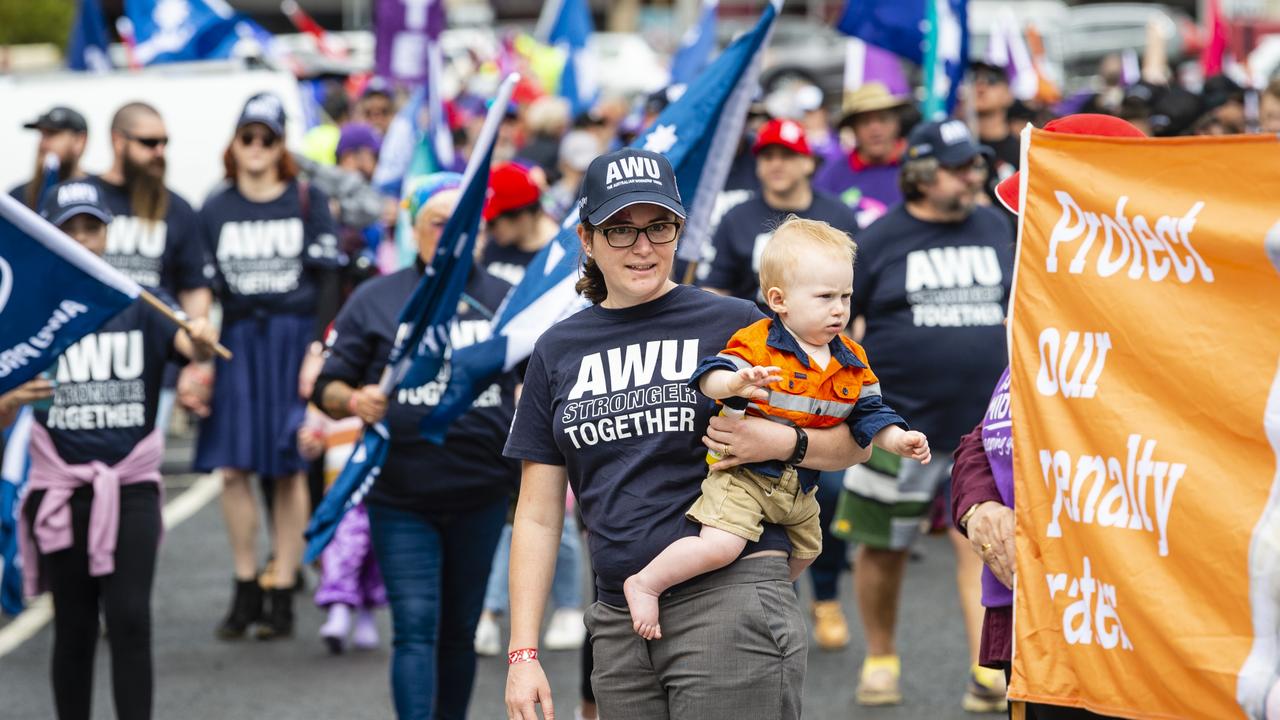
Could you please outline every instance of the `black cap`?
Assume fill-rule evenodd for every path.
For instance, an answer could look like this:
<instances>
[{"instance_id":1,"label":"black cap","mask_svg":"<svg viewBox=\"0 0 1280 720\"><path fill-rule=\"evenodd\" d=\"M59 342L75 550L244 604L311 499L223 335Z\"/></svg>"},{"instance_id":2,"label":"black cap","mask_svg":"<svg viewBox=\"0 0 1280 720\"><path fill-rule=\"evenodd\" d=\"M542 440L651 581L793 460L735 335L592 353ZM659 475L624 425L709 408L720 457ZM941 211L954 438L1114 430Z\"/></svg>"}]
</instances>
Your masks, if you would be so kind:
<instances>
[{"instance_id":1,"label":"black cap","mask_svg":"<svg viewBox=\"0 0 1280 720\"><path fill-rule=\"evenodd\" d=\"M975 76L980 73L988 73L997 78L1003 83L1008 84L1009 80L1008 71L1006 68L984 60L974 60L969 63L968 68L970 73Z\"/></svg>"},{"instance_id":2,"label":"black cap","mask_svg":"<svg viewBox=\"0 0 1280 720\"><path fill-rule=\"evenodd\" d=\"M952 166L964 164L978 155L990 157L994 154L991 149L976 142L965 124L959 120L922 123L913 128L908 137L907 161L934 158L943 166Z\"/></svg>"},{"instance_id":3,"label":"black cap","mask_svg":"<svg viewBox=\"0 0 1280 720\"><path fill-rule=\"evenodd\" d=\"M35 120L22 125L26 129L53 131L62 131L67 130L79 133L87 133L87 123L84 117L78 112L70 108L62 106L55 106Z\"/></svg>"},{"instance_id":4,"label":"black cap","mask_svg":"<svg viewBox=\"0 0 1280 720\"><path fill-rule=\"evenodd\" d=\"M278 136L283 136L286 119L282 103L278 97L271 93L260 93L251 97L245 104L237 124L237 130L251 123L263 124Z\"/></svg>"},{"instance_id":5,"label":"black cap","mask_svg":"<svg viewBox=\"0 0 1280 720\"><path fill-rule=\"evenodd\" d=\"M111 223L112 215L102 200L98 186L94 183L83 180L70 180L54 186L47 191L45 200L41 208L41 216L57 227L76 215L85 214L90 215L106 223Z\"/></svg>"},{"instance_id":6,"label":"black cap","mask_svg":"<svg viewBox=\"0 0 1280 720\"><path fill-rule=\"evenodd\" d=\"M595 158L588 167L583 183L582 216L590 225L598 225L619 211L632 205L648 203L662 206L684 219L686 213L680 197L672 167L666 157L658 153L630 148L629 147Z\"/></svg>"}]
</instances>

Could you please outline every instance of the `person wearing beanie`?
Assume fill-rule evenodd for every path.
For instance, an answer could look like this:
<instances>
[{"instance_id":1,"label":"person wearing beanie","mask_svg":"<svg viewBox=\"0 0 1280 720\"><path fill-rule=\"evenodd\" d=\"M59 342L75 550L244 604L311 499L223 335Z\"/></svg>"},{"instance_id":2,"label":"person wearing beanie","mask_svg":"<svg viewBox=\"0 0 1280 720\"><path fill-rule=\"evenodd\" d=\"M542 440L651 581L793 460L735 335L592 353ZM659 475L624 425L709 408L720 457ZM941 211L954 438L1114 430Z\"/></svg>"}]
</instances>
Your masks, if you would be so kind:
<instances>
[{"instance_id":1,"label":"person wearing beanie","mask_svg":"<svg viewBox=\"0 0 1280 720\"><path fill-rule=\"evenodd\" d=\"M334 420L355 416L368 425L384 421L391 440L388 457L364 501L373 550L385 584L392 617L393 645L390 673L395 712L399 718L466 718L476 667L473 642L493 554L507 514L508 500L518 476L518 464L500 456L514 414L515 374L506 374L484 389L469 411L453 423L442 446L429 442L419 433L419 422L436 407L451 371L447 361L439 376L418 387L406 388L387 398L377 387L399 329L398 314L424 275L460 195L460 175L439 172L426 178L409 196L408 209L419 254L412 266L362 283L340 311L327 338L328 352L311 401ZM450 327L454 351L488 336L489 322L511 286L476 265L469 274L457 314Z\"/></svg>"}]
</instances>

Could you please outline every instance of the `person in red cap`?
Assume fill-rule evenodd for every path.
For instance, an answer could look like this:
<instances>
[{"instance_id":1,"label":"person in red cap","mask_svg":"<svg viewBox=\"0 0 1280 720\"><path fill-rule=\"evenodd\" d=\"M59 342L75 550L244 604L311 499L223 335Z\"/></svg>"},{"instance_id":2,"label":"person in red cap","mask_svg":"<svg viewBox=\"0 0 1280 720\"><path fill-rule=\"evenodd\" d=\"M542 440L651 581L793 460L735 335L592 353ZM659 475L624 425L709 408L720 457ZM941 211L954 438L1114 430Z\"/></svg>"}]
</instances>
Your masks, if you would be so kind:
<instances>
[{"instance_id":1,"label":"person in red cap","mask_svg":"<svg viewBox=\"0 0 1280 720\"><path fill-rule=\"evenodd\" d=\"M487 227L487 241L480 251L479 262L488 272L499 277L513 285L518 285L523 278L527 266L538 252L553 238L558 230L557 225L543 213L541 205L542 192L529 170L515 161L498 165L492 170L482 215Z\"/></svg>"},{"instance_id":2,"label":"person in red cap","mask_svg":"<svg viewBox=\"0 0 1280 720\"><path fill-rule=\"evenodd\" d=\"M756 161L756 173L761 185L760 192L728 211L721 220L712 239L713 255L707 263L707 271L698 284L715 293L756 301L763 306L757 279L761 253L775 228L791 214L807 219L821 220L851 235L859 228L854 213L832 196L814 191L811 181L816 165L802 125L792 120L771 120L762 127L752 148Z\"/></svg>"},{"instance_id":3,"label":"person in red cap","mask_svg":"<svg viewBox=\"0 0 1280 720\"><path fill-rule=\"evenodd\" d=\"M978 659L980 666L1004 670L1007 683L1010 674L1013 624L1012 594L1014 514L1012 443L999 439L1011 437L1008 412L1009 381L1007 369L995 387L987 413L973 430L962 438L955 452L951 480L951 510L956 529L967 537L974 552L983 561L982 598L984 613ZM1107 115L1077 114L1055 120L1044 126L1046 131L1074 134L1120 137L1143 137L1143 133L1127 121ZM1103 717L1082 709L1057 707L1028 702L1025 717L1082 719ZM1021 211L1020 178L1016 173L996 185L996 196L1015 217ZM1020 713L1011 708L1014 717Z\"/></svg>"},{"instance_id":4,"label":"person in red cap","mask_svg":"<svg viewBox=\"0 0 1280 720\"><path fill-rule=\"evenodd\" d=\"M714 255L709 264L709 272L699 283L711 291L763 303L758 282L759 265L763 249L775 230L789 215L826 222L837 229L851 235L858 229L855 213L833 196L813 190L811 181L816 165L802 125L792 120L771 120L762 127L753 146L761 191L727 212L716 229L712 244ZM815 600L813 608L815 640L822 649L835 650L845 647L849 641L848 624L837 596L839 574L848 567L846 544L829 534L830 517L839 494L842 473L822 473L819 481L818 500L822 509L822 552L810 568Z\"/></svg>"}]
</instances>

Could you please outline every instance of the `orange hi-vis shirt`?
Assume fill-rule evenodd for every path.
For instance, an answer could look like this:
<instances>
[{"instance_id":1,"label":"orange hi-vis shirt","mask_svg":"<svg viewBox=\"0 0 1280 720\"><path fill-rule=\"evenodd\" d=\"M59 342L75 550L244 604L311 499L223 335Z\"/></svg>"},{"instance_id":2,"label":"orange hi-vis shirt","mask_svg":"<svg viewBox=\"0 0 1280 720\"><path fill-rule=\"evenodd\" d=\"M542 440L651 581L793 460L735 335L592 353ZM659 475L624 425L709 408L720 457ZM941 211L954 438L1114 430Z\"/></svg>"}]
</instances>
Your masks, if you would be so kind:
<instances>
[{"instance_id":1,"label":"orange hi-vis shirt","mask_svg":"<svg viewBox=\"0 0 1280 720\"><path fill-rule=\"evenodd\" d=\"M896 424L908 430L907 422L883 402L878 378L870 368L863 347L840 334L830 342L831 358L826 368L818 368L787 329L773 319L766 318L738 331L719 354L702 360L688 383L696 388L703 373L718 369L734 371L753 366L778 366L783 380L769 385L769 399L765 402L752 401L747 412L789 425L807 428L829 428L846 422L861 447L869 446L873 437L886 426Z\"/></svg>"}]
</instances>

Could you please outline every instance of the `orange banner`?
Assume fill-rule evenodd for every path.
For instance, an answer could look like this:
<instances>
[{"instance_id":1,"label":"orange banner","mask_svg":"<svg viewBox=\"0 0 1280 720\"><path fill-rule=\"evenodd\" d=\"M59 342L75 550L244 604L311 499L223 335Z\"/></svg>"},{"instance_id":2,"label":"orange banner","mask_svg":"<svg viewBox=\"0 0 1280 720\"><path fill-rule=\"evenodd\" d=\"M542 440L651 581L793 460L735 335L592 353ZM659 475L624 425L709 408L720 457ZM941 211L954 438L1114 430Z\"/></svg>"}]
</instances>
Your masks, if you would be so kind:
<instances>
[{"instance_id":1,"label":"orange banner","mask_svg":"<svg viewBox=\"0 0 1280 720\"><path fill-rule=\"evenodd\" d=\"M1023 208L1010 323L1010 338L1017 537L1012 697L1129 718L1262 718L1280 668L1280 144L1274 136L1153 140L1073 136L1034 130L1024 137Z\"/></svg>"}]
</instances>

